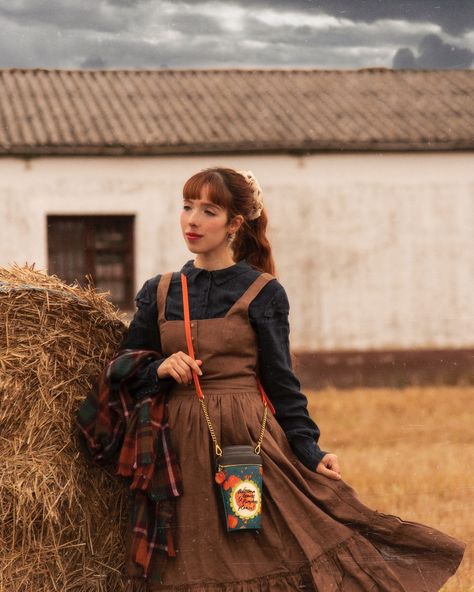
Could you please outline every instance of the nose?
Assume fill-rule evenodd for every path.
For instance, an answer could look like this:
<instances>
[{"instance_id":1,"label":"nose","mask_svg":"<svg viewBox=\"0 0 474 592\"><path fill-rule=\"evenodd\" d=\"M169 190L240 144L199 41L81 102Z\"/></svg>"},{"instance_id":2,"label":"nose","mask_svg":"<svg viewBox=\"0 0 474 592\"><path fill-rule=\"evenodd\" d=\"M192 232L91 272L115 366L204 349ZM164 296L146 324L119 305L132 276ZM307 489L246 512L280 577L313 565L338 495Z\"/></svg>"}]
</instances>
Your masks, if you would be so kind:
<instances>
[{"instance_id":1,"label":"nose","mask_svg":"<svg viewBox=\"0 0 474 592\"><path fill-rule=\"evenodd\" d=\"M194 208L190 213L188 220L189 224L192 226L197 226L198 224L198 216L199 214Z\"/></svg>"}]
</instances>

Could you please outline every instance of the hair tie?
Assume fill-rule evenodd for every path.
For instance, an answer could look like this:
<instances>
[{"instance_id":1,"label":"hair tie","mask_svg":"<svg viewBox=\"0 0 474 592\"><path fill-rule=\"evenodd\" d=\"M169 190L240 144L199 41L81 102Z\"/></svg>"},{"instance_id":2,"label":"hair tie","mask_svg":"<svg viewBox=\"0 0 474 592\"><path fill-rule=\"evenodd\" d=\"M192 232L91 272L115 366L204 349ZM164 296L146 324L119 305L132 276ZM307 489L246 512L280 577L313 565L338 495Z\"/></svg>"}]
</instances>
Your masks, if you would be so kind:
<instances>
[{"instance_id":1,"label":"hair tie","mask_svg":"<svg viewBox=\"0 0 474 592\"><path fill-rule=\"evenodd\" d=\"M262 191L260 186L258 182L253 174L250 170L237 170L237 172L243 176L251 187L253 196L253 207L248 219L251 220L257 219L260 216L264 206L263 201Z\"/></svg>"}]
</instances>

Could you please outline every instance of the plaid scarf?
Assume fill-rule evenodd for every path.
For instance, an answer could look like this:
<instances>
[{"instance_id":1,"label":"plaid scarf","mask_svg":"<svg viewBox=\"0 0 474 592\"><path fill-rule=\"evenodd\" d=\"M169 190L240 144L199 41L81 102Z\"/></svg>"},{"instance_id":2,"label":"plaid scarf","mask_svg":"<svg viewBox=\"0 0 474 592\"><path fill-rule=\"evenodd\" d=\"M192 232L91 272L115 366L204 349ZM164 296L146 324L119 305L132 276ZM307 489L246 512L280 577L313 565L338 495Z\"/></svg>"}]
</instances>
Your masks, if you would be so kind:
<instances>
[{"instance_id":1,"label":"plaid scarf","mask_svg":"<svg viewBox=\"0 0 474 592\"><path fill-rule=\"evenodd\" d=\"M178 461L172 449L167 418L165 395L159 392L138 401L133 399L127 390L127 379L144 365L160 357L160 353L150 350L137 350L125 349L118 352L108 364L79 408L77 419L81 446L95 461L103 464L119 455L115 473L130 478L130 509L131 539L128 546L127 569L128 575L148 578L154 551L158 549L166 552L167 556L176 556L170 527L175 517L175 498L183 493L181 473ZM159 578L159 574L152 575Z\"/></svg>"}]
</instances>

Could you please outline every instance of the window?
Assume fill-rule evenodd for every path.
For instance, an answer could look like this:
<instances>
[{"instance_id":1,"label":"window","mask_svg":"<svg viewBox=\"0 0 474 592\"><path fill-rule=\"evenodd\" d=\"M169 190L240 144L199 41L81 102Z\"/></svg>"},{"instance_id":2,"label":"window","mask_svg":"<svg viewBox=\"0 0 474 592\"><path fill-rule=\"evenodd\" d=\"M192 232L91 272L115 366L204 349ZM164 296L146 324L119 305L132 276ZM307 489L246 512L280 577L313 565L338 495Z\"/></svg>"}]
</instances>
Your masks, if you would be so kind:
<instances>
[{"instance_id":1,"label":"window","mask_svg":"<svg viewBox=\"0 0 474 592\"><path fill-rule=\"evenodd\" d=\"M109 299L120 308L130 310L134 308L133 299L134 288L133 283L134 272L133 233L134 216L60 216L52 215L47 217L48 253L48 272L57 275L69 284L76 280L82 285L86 283L85 276L90 275L96 288L100 291L110 291Z\"/></svg>"}]
</instances>

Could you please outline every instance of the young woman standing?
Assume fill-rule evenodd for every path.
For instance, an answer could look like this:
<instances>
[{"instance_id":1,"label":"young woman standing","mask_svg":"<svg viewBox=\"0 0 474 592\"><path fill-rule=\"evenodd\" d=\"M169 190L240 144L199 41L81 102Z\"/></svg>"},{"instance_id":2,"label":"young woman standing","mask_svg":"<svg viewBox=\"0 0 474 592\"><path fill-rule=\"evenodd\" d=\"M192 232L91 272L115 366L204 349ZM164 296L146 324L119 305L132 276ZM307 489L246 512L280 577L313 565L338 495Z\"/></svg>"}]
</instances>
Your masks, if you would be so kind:
<instances>
[{"instance_id":1,"label":"young woman standing","mask_svg":"<svg viewBox=\"0 0 474 592\"><path fill-rule=\"evenodd\" d=\"M186 592L282 592L303 590L325 592L435 592L456 571L464 552L464 543L427 526L370 509L359 500L354 490L343 481L338 456L318 448L319 429L307 412L307 400L292 369L289 349L288 300L283 286L276 280L271 248L265 233L267 224L261 189L251 172L215 166L196 173L184 184L181 230L188 249L195 255L179 272L160 274L146 281L136 298L138 308L121 349L155 350L160 356L134 374L129 387L137 400L165 392L172 446L181 467L184 494L177 498L176 523L172 526L176 556L168 559L159 584L150 584L150 589ZM262 398L256 383L259 379L276 413L268 413L261 453L263 460L263 509L261 529L228 533L223 525L214 478L214 452L207 423L194 391L193 372L198 375L213 426L221 444L256 444L261 430ZM196 357L191 356L184 336L182 274L187 277L192 341Z\"/></svg>"}]
</instances>

